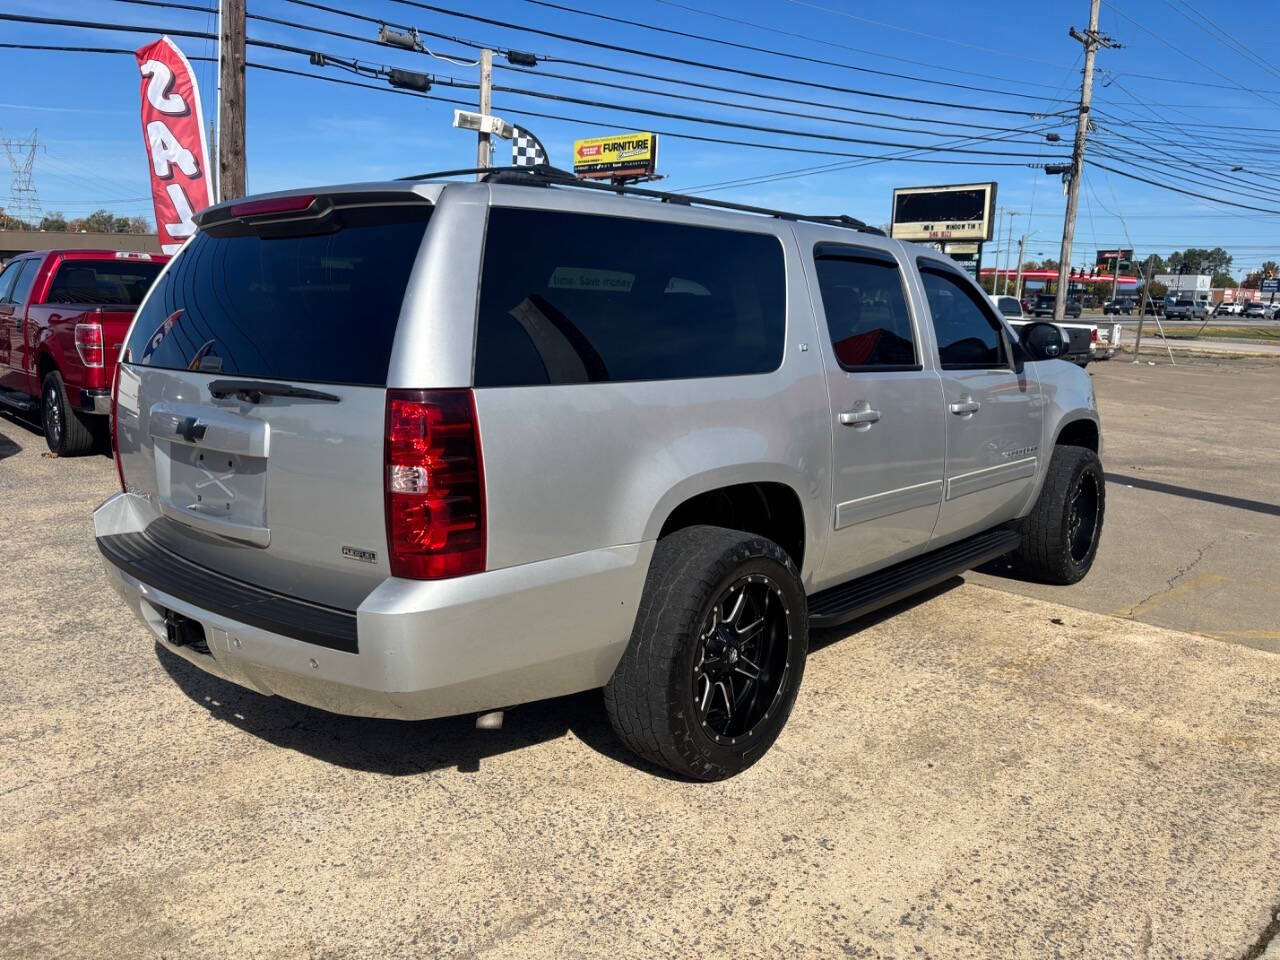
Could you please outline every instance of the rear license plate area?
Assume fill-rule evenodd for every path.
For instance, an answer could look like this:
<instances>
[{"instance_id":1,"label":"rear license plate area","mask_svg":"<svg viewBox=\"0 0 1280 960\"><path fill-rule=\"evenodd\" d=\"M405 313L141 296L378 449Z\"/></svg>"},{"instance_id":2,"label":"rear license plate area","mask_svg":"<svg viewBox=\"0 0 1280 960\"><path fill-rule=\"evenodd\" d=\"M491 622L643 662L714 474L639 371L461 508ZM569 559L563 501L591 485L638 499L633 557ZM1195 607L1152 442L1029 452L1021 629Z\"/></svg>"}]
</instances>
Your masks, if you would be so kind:
<instances>
[{"instance_id":1,"label":"rear license plate area","mask_svg":"<svg viewBox=\"0 0 1280 960\"><path fill-rule=\"evenodd\" d=\"M267 463L266 458L209 449L174 441L168 441L168 499L178 509L215 520L246 527L266 527L266 493Z\"/></svg>"}]
</instances>

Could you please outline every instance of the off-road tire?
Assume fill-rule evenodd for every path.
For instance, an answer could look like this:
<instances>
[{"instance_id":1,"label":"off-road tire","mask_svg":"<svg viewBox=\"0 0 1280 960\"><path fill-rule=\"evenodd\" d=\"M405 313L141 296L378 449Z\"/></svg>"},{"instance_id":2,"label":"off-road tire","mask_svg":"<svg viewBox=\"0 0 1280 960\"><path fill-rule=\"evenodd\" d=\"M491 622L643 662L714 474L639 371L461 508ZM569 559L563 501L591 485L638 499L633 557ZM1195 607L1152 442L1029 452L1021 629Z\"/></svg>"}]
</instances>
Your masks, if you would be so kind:
<instances>
[{"instance_id":1,"label":"off-road tire","mask_svg":"<svg viewBox=\"0 0 1280 960\"><path fill-rule=\"evenodd\" d=\"M46 442L50 451L60 457L77 456L90 452L94 448L95 436L91 420L70 405L60 372L52 371L45 376L42 382L41 411Z\"/></svg>"},{"instance_id":2,"label":"off-road tire","mask_svg":"<svg viewBox=\"0 0 1280 960\"><path fill-rule=\"evenodd\" d=\"M754 764L774 742L790 714L803 675L808 639L807 606L798 572L788 554L768 538L716 526L692 526L663 537L655 547L630 642L604 692L605 707L615 732L628 747L649 761L690 779L710 781L728 778ZM781 678L770 706L749 733L732 743L703 728L694 694L695 658L704 647L699 632L720 597L746 576L766 581L772 597L782 606L777 637L779 655L785 651L786 667L772 675Z\"/></svg>"},{"instance_id":3,"label":"off-road tire","mask_svg":"<svg viewBox=\"0 0 1280 960\"><path fill-rule=\"evenodd\" d=\"M1022 542L1012 558L1016 570L1024 575L1049 584L1066 585L1078 582L1088 573L1096 556L1105 514L1105 479L1099 456L1089 448L1059 444L1054 449L1044 483L1034 508L1021 524ZM1090 485L1096 490L1096 508L1091 539L1086 549L1079 549L1079 540L1073 541L1071 528L1073 500L1083 487L1086 496Z\"/></svg>"}]
</instances>

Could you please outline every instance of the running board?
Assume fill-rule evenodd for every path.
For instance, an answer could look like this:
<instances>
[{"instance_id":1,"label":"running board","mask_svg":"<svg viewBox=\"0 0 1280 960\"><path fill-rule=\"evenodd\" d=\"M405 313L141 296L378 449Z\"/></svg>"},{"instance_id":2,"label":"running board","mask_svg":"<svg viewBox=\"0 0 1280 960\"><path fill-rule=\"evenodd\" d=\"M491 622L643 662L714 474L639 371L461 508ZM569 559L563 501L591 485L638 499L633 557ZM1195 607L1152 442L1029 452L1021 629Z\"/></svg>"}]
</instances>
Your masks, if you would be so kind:
<instances>
[{"instance_id":1,"label":"running board","mask_svg":"<svg viewBox=\"0 0 1280 960\"><path fill-rule=\"evenodd\" d=\"M821 629L841 625L882 607L927 589L950 578L1010 552L1018 547L1021 537L1016 531L1001 527L968 538L848 582L821 591L808 597L809 624L813 629Z\"/></svg>"},{"instance_id":2,"label":"running board","mask_svg":"<svg viewBox=\"0 0 1280 960\"><path fill-rule=\"evenodd\" d=\"M30 412L38 408L39 402L35 399L25 394L0 388L0 403L11 409L23 412Z\"/></svg>"}]
</instances>

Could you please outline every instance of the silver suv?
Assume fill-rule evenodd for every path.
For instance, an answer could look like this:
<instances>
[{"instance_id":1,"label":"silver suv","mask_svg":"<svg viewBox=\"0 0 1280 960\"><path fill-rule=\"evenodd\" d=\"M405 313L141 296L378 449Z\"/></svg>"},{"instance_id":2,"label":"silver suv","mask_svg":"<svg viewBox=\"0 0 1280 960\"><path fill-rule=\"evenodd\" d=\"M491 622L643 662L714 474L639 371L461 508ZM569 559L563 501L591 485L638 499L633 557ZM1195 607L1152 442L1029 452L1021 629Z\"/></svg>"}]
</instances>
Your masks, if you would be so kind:
<instances>
[{"instance_id":1,"label":"silver suv","mask_svg":"<svg viewBox=\"0 0 1280 960\"><path fill-rule=\"evenodd\" d=\"M227 680L342 714L414 719L480 712L600 687L616 733L640 755L693 779L725 778L757 761L783 728L801 683L810 629L838 625L1005 553L1028 575L1059 584L1079 580L1092 565L1105 511L1099 423L1089 376L1057 358L1062 338L1051 324L1030 324L1015 336L976 285L945 256L843 222L707 209L672 195L621 197L537 176L485 182L403 182L342 186L226 203L201 214L198 231L157 280L128 334L114 391L113 439L123 489L95 511L96 536L113 585L166 649Z\"/></svg>"}]
</instances>

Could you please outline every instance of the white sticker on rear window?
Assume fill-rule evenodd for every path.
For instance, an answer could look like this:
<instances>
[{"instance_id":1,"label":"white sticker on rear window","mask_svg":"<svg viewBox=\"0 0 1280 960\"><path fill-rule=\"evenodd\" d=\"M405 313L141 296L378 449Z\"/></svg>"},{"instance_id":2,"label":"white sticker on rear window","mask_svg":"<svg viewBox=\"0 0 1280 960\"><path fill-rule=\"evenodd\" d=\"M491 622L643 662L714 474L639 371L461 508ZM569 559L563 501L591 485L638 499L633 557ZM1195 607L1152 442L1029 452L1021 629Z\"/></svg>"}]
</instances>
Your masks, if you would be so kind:
<instances>
[{"instance_id":1,"label":"white sticker on rear window","mask_svg":"<svg viewBox=\"0 0 1280 960\"><path fill-rule=\"evenodd\" d=\"M562 266L555 269L547 285L552 289L569 289L627 293L631 292L636 276L630 273L600 269Z\"/></svg>"}]
</instances>

